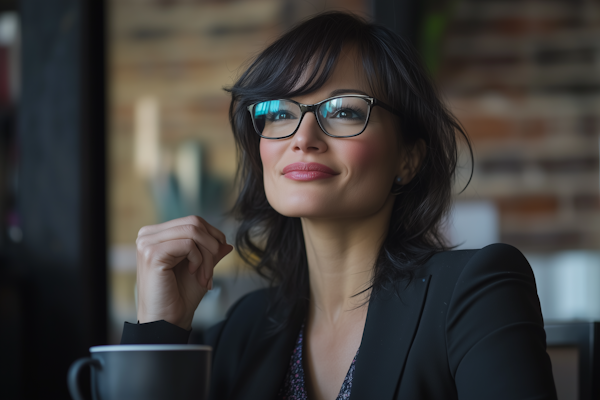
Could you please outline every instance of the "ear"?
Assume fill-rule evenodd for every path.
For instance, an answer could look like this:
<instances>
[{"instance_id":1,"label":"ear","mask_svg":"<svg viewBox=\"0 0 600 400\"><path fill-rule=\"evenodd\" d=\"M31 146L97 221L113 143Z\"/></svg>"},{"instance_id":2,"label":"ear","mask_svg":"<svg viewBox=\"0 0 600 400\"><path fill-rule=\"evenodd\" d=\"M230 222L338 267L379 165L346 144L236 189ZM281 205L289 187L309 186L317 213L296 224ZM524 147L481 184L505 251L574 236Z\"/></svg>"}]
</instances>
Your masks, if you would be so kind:
<instances>
[{"instance_id":1,"label":"ear","mask_svg":"<svg viewBox=\"0 0 600 400\"><path fill-rule=\"evenodd\" d=\"M422 139L418 139L412 146L405 148L396 175L402 178L402 185L409 183L418 172L422 162L425 158L427 149L425 143Z\"/></svg>"}]
</instances>

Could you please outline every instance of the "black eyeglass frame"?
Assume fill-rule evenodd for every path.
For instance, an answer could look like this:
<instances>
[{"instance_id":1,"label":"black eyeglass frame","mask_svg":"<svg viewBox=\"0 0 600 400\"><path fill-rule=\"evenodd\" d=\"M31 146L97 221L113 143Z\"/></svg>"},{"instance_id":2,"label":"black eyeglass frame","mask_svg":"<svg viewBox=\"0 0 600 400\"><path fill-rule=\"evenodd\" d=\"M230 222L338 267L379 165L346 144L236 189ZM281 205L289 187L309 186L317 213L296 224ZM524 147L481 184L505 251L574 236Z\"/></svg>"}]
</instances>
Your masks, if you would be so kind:
<instances>
[{"instance_id":1,"label":"black eyeglass frame","mask_svg":"<svg viewBox=\"0 0 600 400\"><path fill-rule=\"evenodd\" d=\"M364 95L342 95L328 98L311 105L303 104L290 99L279 99L262 101L248 105L247 109L250 113L255 132L261 137L266 139L275 140L286 139L292 136L297 132L306 113L311 112L314 114L320 128L327 136L338 138L347 138L357 136L364 132L368 124L372 108L375 106L380 106L384 109L397 116L401 117L400 113L396 111L390 106L383 102L373 97ZM338 136L330 134L326 131L321 123L318 115L318 111L321 105L334 99L343 98L349 98L347 97L360 98L366 101L368 105L367 115L364 126L360 132L349 136ZM292 133L286 136L277 138L264 136L258 130L253 113L254 107L259 104L267 101L288 101L294 103L300 107L301 113L297 127Z\"/></svg>"}]
</instances>

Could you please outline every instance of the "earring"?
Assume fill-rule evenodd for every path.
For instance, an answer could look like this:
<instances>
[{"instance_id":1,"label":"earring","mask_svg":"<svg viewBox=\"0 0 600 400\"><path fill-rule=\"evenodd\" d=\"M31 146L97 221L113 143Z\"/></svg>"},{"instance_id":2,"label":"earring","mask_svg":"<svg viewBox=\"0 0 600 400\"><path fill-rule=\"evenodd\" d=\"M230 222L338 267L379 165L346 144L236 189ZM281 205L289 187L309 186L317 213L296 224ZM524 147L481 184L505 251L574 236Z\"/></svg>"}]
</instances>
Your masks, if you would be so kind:
<instances>
[{"instance_id":1,"label":"earring","mask_svg":"<svg viewBox=\"0 0 600 400\"><path fill-rule=\"evenodd\" d=\"M397 195L401 194L402 190L402 186L400 184L402 181L402 177L396 176L394 180L394 184L392 188L391 193L393 195Z\"/></svg>"}]
</instances>

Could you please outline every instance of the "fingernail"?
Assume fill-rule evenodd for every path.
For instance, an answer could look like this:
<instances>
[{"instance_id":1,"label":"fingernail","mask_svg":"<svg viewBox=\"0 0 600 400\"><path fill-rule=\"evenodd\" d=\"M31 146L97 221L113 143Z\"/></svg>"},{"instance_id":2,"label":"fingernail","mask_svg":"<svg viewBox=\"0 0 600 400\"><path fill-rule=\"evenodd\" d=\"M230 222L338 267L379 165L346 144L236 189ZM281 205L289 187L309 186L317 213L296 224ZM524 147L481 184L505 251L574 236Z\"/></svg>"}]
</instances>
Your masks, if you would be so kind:
<instances>
[{"instance_id":1,"label":"fingernail","mask_svg":"<svg viewBox=\"0 0 600 400\"><path fill-rule=\"evenodd\" d=\"M208 286L208 290L212 290L213 286L213 279L212 277L209 281Z\"/></svg>"}]
</instances>

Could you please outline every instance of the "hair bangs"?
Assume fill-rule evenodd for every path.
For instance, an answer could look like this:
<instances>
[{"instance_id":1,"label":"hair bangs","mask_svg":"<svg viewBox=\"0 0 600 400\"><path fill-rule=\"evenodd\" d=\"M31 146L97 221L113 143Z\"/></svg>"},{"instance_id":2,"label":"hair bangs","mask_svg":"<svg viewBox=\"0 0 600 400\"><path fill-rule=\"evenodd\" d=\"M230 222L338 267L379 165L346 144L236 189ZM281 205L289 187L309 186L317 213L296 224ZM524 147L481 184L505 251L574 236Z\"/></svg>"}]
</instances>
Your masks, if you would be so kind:
<instances>
[{"instance_id":1,"label":"hair bangs","mask_svg":"<svg viewBox=\"0 0 600 400\"><path fill-rule=\"evenodd\" d=\"M306 21L278 39L256 58L234 86L227 90L234 96L249 102L254 102L268 99L300 96L317 90L327 82L339 58L343 48L356 45L366 33L365 23L356 17L349 17L349 23L340 23L337 12L321 14L319 18Z\"/></svg>"}]
</instances>

